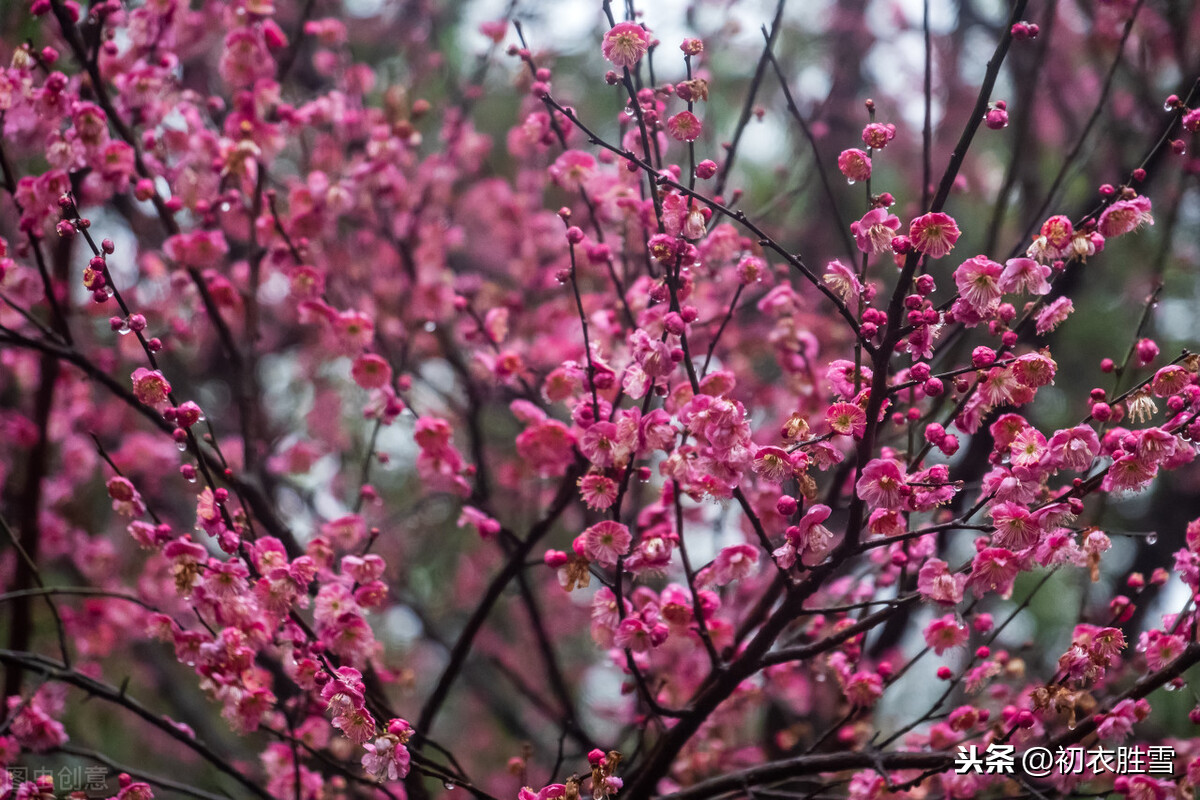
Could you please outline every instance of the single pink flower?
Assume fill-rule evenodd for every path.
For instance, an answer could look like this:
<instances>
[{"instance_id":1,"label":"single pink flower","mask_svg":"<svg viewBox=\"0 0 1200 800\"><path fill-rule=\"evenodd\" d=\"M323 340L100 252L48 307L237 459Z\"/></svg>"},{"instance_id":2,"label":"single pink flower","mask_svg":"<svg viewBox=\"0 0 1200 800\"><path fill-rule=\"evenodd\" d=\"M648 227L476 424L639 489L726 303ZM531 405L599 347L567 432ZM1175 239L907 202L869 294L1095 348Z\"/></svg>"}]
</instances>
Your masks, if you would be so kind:
<instances>
[{"instance_id":1,"label":"single pink flower","mask_svg":"<svg viewBox=\"0 0 1200 800\"><path fill-rule=\"evenodd\" d=\"M791 477L796 473L792 455L782 448L771 446L758 448L754 457L753 468L762 480L779 483Z\"/></svg>"},{"instance_id":2,"label":"single pink flower","mask_svg":"<svg viewBox=\"0 0 1200 800\"><path fill-rule=\"evenodd\" d=\"M1072 299L1064 296L1053 301L1037 314L1035 327L1037 335L1043 335L1056 329L1074 310Z\"/></svg>"},{"instance_id":3,"label":"single pink flower","mask_svg":"<svg viewBox=\"0 0 1200 800\"><path fill-rule=\"evenodd\" d=\"M758 561L758 548L749 544L740 544L723 548L718 554L707 576L709 582L718 586L723 586L747 576L752 572Z\"/></svg>"},{"instance_id":4,"label":"single pink flower","mask_svg":"<svg viewBox=\"0 0 1200 800\"><path fill-rule=\"evenodd\" d=\"M998 283L1000 290L1005 293L1013 293L1026 292L1036 295L1043 295L1049 292L1050 286L1047 279L1051 273L1051 268L1032 259L1020 257L1007 260L1004 269Z\"/></svg>"},{"instance_id":5,"label":"single pink flower","mask_svg":"<svg viewBox=\"0 0 1200 800\"><path fill-rule=\"evenodd\" d=\"M897 127L893 124L875 123L870 123L864 127L862 134L862 139L865 144L872 149L881 150L895 137Z\"/></svg>"},{"instance_id":6,"label":"single pink flower","mask_svg":"<svg viewBox=\"0 0 1200 800\"><path fill-rule=\"evenodd\" d=\"M109 496L112 500L113 510L125 516L136 517L145 513L145 505L134 485L126 478L122 476L114 476L107 481L106 486Z\"/></svg>"},{"instance_id":7,"label":"single pink flower","mask_svg":"<svg viewBox=\"0 0 1200 800\"><path fill-rule=\"evenodd\" d=\"M872 168L871 159L864 151L857 149L847 149L838 156L838 168L850 183L870 179Z\"/></svg>"},{"instance_id":8,"label":"single pink flower","mask_svg":"<svg viewBox=\"0 0 1200 800\"><path fill-rule=\"evenodd\" d=\"M864 671L860 671L853 674L846 682L844 690L846 697L853 706L863 708L872 707L882 694L883 690L883 680L877 673Z\"/></svg>"},{"instance_id":9,"label":"single pink flower","mask_svg":"<svg viewBox=\"0 0 1200 800\"><path fill-rule=\"evenodd\" d=\"M362 707L365 701L365 686L362 680L362 673L351 667L339 667L333 672L329 681L322 686L321 693L321 699L326 702L328 711L332 712L336 715L341 715L354 708Z\"/></svg>"},{"instance_id":10,"label":"single pink flower","mask_svg":"<svg viewBox=\"0 0 1200 800\"><path fill-rule=\"evenodd\" d=\"M365 744L376 732L375 719L365 708L354 708L336 716L331 721L333 726L340 729L347 738L358 744Z\"/></svg>"},{"instance_id":11,"label":"single pink flower","mask_svg":"<svg viewBox=\"0 0 1200 800\"><path fill-rule=\"evenodd\" d=\"M1015 466L1022 467L1035 467L1041 462L1046 450L1046 440L1044 435L1032 427L1027 427L1017 434L1010 446L1010 463Z\"/></svg>"},{"instance_id":12,"label":"single pink flower","mask_svg":"<svg viewBox=\"0 0 1200 800\"><path fill-rule=\"evenodd\" d=\"M1098 224L1099 233L1106 238L1110 238L1130 233L1145 224L1154 225L1151 213L1151 203L1148 197L1140 196L1129 200L1120 200L1113 203L1101 214Z\"/></svg>"},{"instance_id":13,"label":"single pink flower","mask_svg":"<svg viewBox=\"0 0 1200 800\"><path fill-rule=\"evenodd\" d=\"M1182 654L1186 647L1186 640L1178 635L1164 633L1157 629L1142 633L1139 639L1138 650L1145 653L1146 662L1151 670L1159 670L1171 663Z\"/></svg>"},{"instance_id":14,"label":"single pink flower","mask_svg":"<svg viewBox=\"0 0 1200 800\"><path fill-rule=\"evenodd\" d=\"M1191 383L1191 374L1185 369L1178 365L1168 365L1158 370L1153 378L1152 389L1156 396L1164 398L1179 392Z\"/></svg>"},{"instance_id":15,"label":"single pink flower","mask_svg":"<svg viewBox=\"0 0 1200 800\"><path fill-rule=\"evenodd\" d=\"M1130 698L1126 698L1115 705L1110 713L1101 715L1102 720L1097 727L1096 732L1099 739L1109 741L1121 741L1128 737L1132 732L1134 724L1139 721L1136 713L1136 701Z\"/></svg>"},{"instance_id":16,"label":"single pink flower","mask_svg":"<svg viewBox=\"0 0 1200 800\"><path fill-rule=\"evenodd\" d=\"M932 212L916 218L910 223L909 238L914 249L932 258L941 258L952 250L961 233L954 219L943 212Z\"/></svg>"},{"instance_id":17,"label":"single pink flower","mask_svg":"<svg viewBox=\"0 0 1200 800\"><path fill-rule=\"evenodd\" d=\"M1102 481L1101 490L1105 492L1138 492L1145 488L1157 473L1158 467L1149 463L1142 457L1130 454L1118 458L1111 464Z\"/></svg>"},{"instance_id":18,"label":"single pink flower","mask_svg":"<svg viewBox=\"0 0 1200 800\"><path fill-rule=\"evenodd\" d=\"M548 168L548 172L553 180L561 187L570 191L577 191L594 172L596 168L596 161L593 156L585 152L577 150L567 150L559 156L553 164Z\"/></svg>"},{"instance_id":19,"label":"single pink flower","mask_svg":"<svg viewBox=\"0 0 1200 800\"><path fill-rule=\"evenodd\" d=\"M831 430L841 435L850 435L857 439L861 438L865 432L866 417L864 412L857 404L842 402L831 405L826 411L827 421Z\"/></svg>"},{"instance_id":20,"label":"single pink flower","mask_svg":"<svg viewBox=\"0 0 1200 800\"><path fill-rule=\"evenodd\" d=\"M940 656L947 650L959 647L965 644L969 635L967 627L959 620L955 614L948 614L930 622L926 627L923 633L926 644L934 650L935 654Z\"/></svg>"},{"instance_id":21,"label":"single pink flower","mask_svg":"<svg viewBox=\"0 0 1200 800\"><path fill-rule=\"evenodd\" d=\"M997 547L988 547L977 553L972 563L971 573L967 584L977 596L981 597L989 591L995 592L1006 599L1011 595L1015 580L1020 570L1020 565L1014 553L1008 549Z\"/></svg>"},{"instance_id":22,"label":"single pink flower","mask_svg":"<svg viewBox=\"0 0 1200 800\"><path fill-rule=\"evenodd\" d=\"M947 563L932 557L923 564L918 574L918 590L924 599L943 605L952 606L962 601L967 578L965 574L956 574L949 571Z\"/></svg>"},{"instance_id":23,"label":"single pink flower","mask_svg":"<svg viewBox=\"0 0 1200 800\"><path fill-rule=\"evenodd\" d=\"M601 473L590 473L579 480L580 494L588 507L594 510L602 510L610 507L615 501L618 491L617 481Z\"/></svg>"},{"instance_id":24,"label":"single pink flower","mask_svg":"<svg viewBox=\"0 0 1200 800\"><path fill-rule=\"evenodd\" d=\"M823 504L815 504L807 511L797 526L798 532L795 537L795 545L802 563L813 566L825 558L832 546L834 534L823 524L831 514L831 508Z\"/></svg>"},{"instance_id":25,"label":"single pink flower","mask_svg":"<svg viewBox=\"0 0 1200 800\"><path fill-rule=\"evenodd\" d=\"M1095 632L1091 638L1091 653L1096 660L1107 665L1111 659L1119 656L1126 646L1125 638L1121 629L1114 627L1105 627Z\"/></svg>"},{"instance_id":26,"label":"single pink flower","mask_svg":"<svg viewBox=\"0 0 1200 800\"><path fill-rule=\"evenodd\" d=\"M837 294L848 304L856 304L863 288L854 271L836 259L828 263L826 272L823 277L823 281L831 290Z\"/></svg>"},{"instance_id":27,"label":"single pink flower","mask_svg":"<svg viewBox=\"0 0 1200 800\"><path fill-rule=\"evenodd\" d=\"M515 444L518 455L538 474L545 476L562 474L575 461L574 447L576 443L575 437L570 429L558 420L549 419L530 426L517 436Z\"/></svg>"},{"instance_id":28,"label":"single pink flower","mask_svg":"<svg viewBox=\"0 0 1200 800\"><path fill-rule=\"evenodd\" d=\"M1046 453L1049 463L1060 469L1067 469L1076 473L1086 470L1100 451L1100 441L1091 425L1081 425L1077 427L1064 429L1055 433L1046 444Z\"/></svg>"},{"instance_id":29,"label":"single pink flower","mask_svg":"<svg viewBox=\"0 0 1200 800\"><path fill-rule=\"evenodd\" d=\"M355 382L364 389L377 389L387 385L391 381L392 370L386 359L376 354L369 353L358 356L351 366L351 375Z\"/></svg>"},{"instance_id":30,"label":"single pink flower","mask_svg":"<svg viewBox=\"0 0 1200 800\"><path fill-rule=\"evenodd\" d=\"M615 566L619 557L625 555L629 550L632 541L632 537L628 527L621 523L609 520L598 523L586 529L579 537L584 556L601 566Z\"/></svg>"},{"instance_id":31,"label":"single pink flower","mask_svg":"<svg viewBox=\"0 0 1200 800\"><path fill-rule=\"evenodd\" d=\"M407 748L397 737L389 735L380 737L363 745L366 754L361 759L362 766L367 773L378 780L398 781L408 774L411 763L411 757Z\"/></svg>"},{"instance_id":32,"label":"single pink flower","mask_svg":"<svg viewBox=\"0 0 1200 800\"><path fill-rule=\"evenodd\" d=\"M895 239L900 227L900 221L898 217L888 212L887 208L874 208L866 213L860 220L851 223L850 228L852 233L855 237L858 249L867 254L874 254L891 250L893 237Z\"/></svg>"},{"instance_id":33,"label":"single pink flower","mask_svg":"<svg viewBox=\"0 0 1200 800\"><path fill-rule=\"evenodd\" d=\"M160 371L143 368L138 368L132 374L133 393L140 402L149 406L156 407L166 403L172 390L171 386Z\"/></svg>"},{"instance_id":34,"label":"single pink flower","mask_svg":"<svg viewBox=\"0 0 1200 800\"><path fill-rule=\"evenodd\" d=\"M1069 218L1063 215L1055 215L1046 220L1039 231L1040 238L1044 239L1044 247L1047 254L1052 258L1065 258L1071 250L1071 242L1074 235L1073 226Z\"/></svg>"},{"instance_id":35,"label":"single pink flower","mask_svg":"<svg viewBox=\"0 0 1200 800\"><path fill-rule=\"evenodd\" d=\"M702 123L696 115L689 111L683 111L671 116L667 122L667 130L677 141L694 142L702 133Z\"/></svg>"},{"instance_id":36,"label":"single pink flower","mask_svg":"<svg viewBox=\"0 0 1200 800\"><path fill-rule=\"evenodd\" d=\"M893 509L902 506L904 501L903 489L905 485L906 476L900 463L893 459L876 458L869 462L864 469L856 487L858 497L873 508Z\"/></svg>"},{"instance_id":37,"label":"single pink flower","mask_svg":"<svg viewBox=\"0 0 1200 800\"><path fill-rule=\"evenodd\" d=\"M1025 549L1037 543L1042 533L1040 526L1026 506L1009 502L995 504L991 511L995 532L993 536L993 544L1016 551Z\"/></svg>"},{"instance_id":38,"label":"single pink flower","mask_svg":"<svg viewBox=\"0 0 1200 800\"><path fill-rule=\"evenodd\" d=\"M632 22L620 22L604 35L602 46L602 52L605 58L620 68L631 68L636 65L648 50L651 38L648 32L640 26Z\"/></svg>"},{"instance_id":39,"label":"single pink flower","mask_svg":"<svg viewBox=\"0 0 1200 800\"><path fill-rule=\"evenodd\" d=\"M1003 269L1000 264L980 255L966 261L955 270L954 277L960 296L978 315L985 316L994 310L1002 295L1001 280Z\"/></svg>"}]
</instances>

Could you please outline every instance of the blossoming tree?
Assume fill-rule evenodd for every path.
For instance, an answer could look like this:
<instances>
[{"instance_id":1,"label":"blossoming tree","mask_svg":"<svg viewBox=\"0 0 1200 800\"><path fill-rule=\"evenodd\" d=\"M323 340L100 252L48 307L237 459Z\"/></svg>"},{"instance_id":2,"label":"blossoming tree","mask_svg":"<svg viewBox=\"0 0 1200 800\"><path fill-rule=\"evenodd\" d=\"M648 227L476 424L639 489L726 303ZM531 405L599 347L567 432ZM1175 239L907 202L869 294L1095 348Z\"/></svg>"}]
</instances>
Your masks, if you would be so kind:
<instances>
[{"instance_id":1,"label":"blossoming tree","mask_svg":"<svg viewBox=\"0 0 1200 800\"><path fill-rule=\"evenodd\" d=\"M953 14L848 1L811 9L745 7L731 23L717 4L696 3L683 27L654 4L602 4L583 52L535 22L563 11L518 3L459 39L456 4L262 0L34 0L0 8L0 432L0 589L5 706L0 732L0 797L40 797L480 798L928 797L1193 796L1200 779L1200 707L1186 687L1200 656L1200 510L1195 507L1200 358L1185 349L1194 276L1198 161L1186 153L1200 125L1200 13L1191 2L961 3Z\"/></svg>"}]
</instances>

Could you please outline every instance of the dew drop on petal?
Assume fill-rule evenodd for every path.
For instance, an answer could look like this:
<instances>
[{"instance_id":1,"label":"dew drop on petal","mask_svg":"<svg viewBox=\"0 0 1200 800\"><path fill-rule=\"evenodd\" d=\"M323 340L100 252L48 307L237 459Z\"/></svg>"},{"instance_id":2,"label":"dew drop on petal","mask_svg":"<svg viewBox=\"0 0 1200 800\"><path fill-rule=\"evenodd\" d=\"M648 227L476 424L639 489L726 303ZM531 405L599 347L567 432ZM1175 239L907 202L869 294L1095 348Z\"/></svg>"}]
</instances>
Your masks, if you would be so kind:
<instances>
[{"instance_id":1,"label":"dew drop on petal","mask_svg":"<svg viewBox=\"0 0 1200 800\"><path fill-rule=\"evenodd\" d=\"M435 331L437 326L435 322L431 321L427 321L424 325L424 331L431 333Z\"/></svg>"},{"instance_id":2,"label":"dew drop on petal","mask_svg":"<svg viewBox=\"0 0 1200 800\"><path fill-rule=\"evenodd\" d=\"M850 185L855 185L856 181L852 179L847 179L847 184Z\"/></svg>"},{"instance_id":3,"label":"dew drop on petal","mask_svg":"<svg viewBox=\"0 0 1200 800\"><path fill-rule=\"evenodd\" d=\"M176 441L176 448L181 452L185 452L188 446L186 441Z\"/></svg>"}]
</instances>

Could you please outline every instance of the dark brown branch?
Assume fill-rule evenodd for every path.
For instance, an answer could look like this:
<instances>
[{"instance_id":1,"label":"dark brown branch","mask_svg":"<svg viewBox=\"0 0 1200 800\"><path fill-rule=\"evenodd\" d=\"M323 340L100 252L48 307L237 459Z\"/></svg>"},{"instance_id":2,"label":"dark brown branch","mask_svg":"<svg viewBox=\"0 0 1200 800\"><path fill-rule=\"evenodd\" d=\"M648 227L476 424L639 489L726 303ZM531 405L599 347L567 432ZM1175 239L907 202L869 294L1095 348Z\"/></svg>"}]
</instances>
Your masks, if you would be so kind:
<instances>
[{"instance_id":1,"label":"dark brown branch","mask_svg":"<svg viewBox=\"0 0 1200 800\"><path fill-rule=\"evenodd\" d=\"M768 46L765 52L772 66L784 94L786 105L808 142L814 159L814 164L828 207L831 212L842 243L851 262L859 258L860 252L850 235L849 226L842 217L824 162L817 140L794 100L786 79L780 66ZM764 36L769 36L764 29Z\"/></svg>"},{"instance_id":2,"label":"dark brown branch","mask_svg":"<svg viewBox=\"0 0 1200 800\"><path fill-rule=\"evenodd\" d=\"M1063 160L1050 188L1038 209L1030 218L1023 235L1018 241L1018 246L1024 246L1020 243L1028 242L1033 231L1046 214L1070 168L1078 156L1084 144L1106 105L1117 70L1123 59L1125 46L1129 38L1139 12L1144 4L1144 0L1138 0L1125 24L1116 54L1106 75L1099 98L1083 129L1075 141L1070 151Z\"/></svg>"},{"instance_id":3,"label":"dark brown branch","mask_svg":"<svg viewBox=\"0 0 1200 800\"><path fill-rule=\"evenodd\" d=\"M770 653L762 659L763 667L781 663L805 660L830 650L859 634L871 630L888 619L900 609L913 604L919 599L919 595L911 595L894 601L886 601L889 605L885 608L868 615L852 625L838 630L834 634L809 644L786 648ZM828 609L822 609L820 613L827 613ZM818 613L814 610L806 613Z\"/></svg>"},{"instance_id":4,"label":"dark brown branch","mask_svg":"<svg viewBox=\"0 0 1200 800\"><path fill-rule=\"evenodd\" d=\"M17 591L26 590L42 582L37 570L41 528L39 519L42 501L43 483L47 473L50 457L49 423L54 401L55 386L60 372L59 362L51 355L43 353L39 361L39 381L33 409L37 438L28 456L24 483L20 495L16 535L4 524L4 529L21 555L16 564L16 573L12 588ZM21 651L29 649L33 637L32 598L23 596L16 599L11 608L7 642L10 649ZM5 696L20 695L23 675L22 670L14 666L5 671ZM57 623L64 661L70 662L61 622L51 600L47 598Z\"/></svg>"},{"instance_id":5,"label":"dark brown branch","mask_svg":"<svg viewBox=\"0 0 1200 800\"><path fill-rule=\"evenodd\" d=\"M759 58L755 71L746 95L730 145L714 187L713 193L718 196L723 194L735 161L742 135L753 113L754 103L764 78L766 65L769 59L773 61L772 50L782 26L782 19L786 0L778 1L769 33L765 33L766 41L763 51Z\"/></svg>"},{"instance_id":6,"label":"dark brown branch","mask_svg":"<svg viewBox=\"0 0 1200 800\"><path fill-rule=\"evenodd\" d=\"M35 654L4 649L0 651L0 663L44 675L49 679L76 687L90 695L122 707L144 720L170 738L179 742L219 770L239 783L251 794L264 800L274 800L254 781L233 767L230 761L218 754L201 741L189 735L162 716L153 712L125 693L124 689L112 686L70 669L64 665Z\"/></svg>"},{"instance_id":7,"label":"dark brown branch","mask_svg":"<svg viewBox=\"0 0 1200 800\"><path fill-rule=\"evenodd\" d=\"M749 787L805 776L856 769L884 768L898 770L921 769L945 769L953 764L954 754L941 752L895 752L889 753L844 752L805 755L778 761L727 774L695 784L679 791L661 796L659 800L695 800L733 793L745 793Z\"/></svg>"},{"instance_id":8,"label":"dark brown branch","mask_svg":"<svg viewBox=\"0 0 1200 800\"><path fill-rule=\"evenodd\" d=\"M94 761L107 767L114 772L127 774L136 779L145 783L202 800L227 800L227 796L208 792L172 779L143 772L136 768L121 764L98 751L71 745L58 746L55 751Z\"/></svg>"},{"instance_id":9,"label":"dark brown branch","mask_svg":"<svg viewBox=\"0 0 1200 800\"><path fill-rule=\"evenodd\" d=\"M450 688L460 673L471 650L475 638L501 595L510 583L525 566L524 562L536 544L548 533L574 496L575 482L579 474L579 465L575 464L569 469L560 483L556 496L543 517L532 528L528 534L513 551L503 569L495 576L457 640L436 686L420 712L414 738L418 741L429 733L438 713L448 696Z\"/></svg>"}]
</instances>

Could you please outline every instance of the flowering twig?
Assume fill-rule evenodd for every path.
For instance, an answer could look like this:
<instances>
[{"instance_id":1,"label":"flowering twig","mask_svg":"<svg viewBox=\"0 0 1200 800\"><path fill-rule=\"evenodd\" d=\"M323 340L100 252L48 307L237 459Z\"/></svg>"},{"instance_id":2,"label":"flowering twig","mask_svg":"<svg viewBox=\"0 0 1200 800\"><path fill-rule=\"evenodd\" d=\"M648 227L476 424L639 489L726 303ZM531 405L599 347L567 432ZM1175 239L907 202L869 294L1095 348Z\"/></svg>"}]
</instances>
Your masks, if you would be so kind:
<instances>
[{"instance_id":1,"label":"flowering twig","mask_svg":"<svg viewBox=\"0 0 1200 800\"><path fill-rule=\"evenodd\" d=\"M728 148L715 182L713 194L718 196L723 194L735 162L742 136L753 114L755 101L765 75L765 70L768 60L774 62L772 51L782 27L782 21L786 0L778 0L769 32L764 31L766 42L759 58L749 86Z\"/></svg>"},{"instance_id":2,"label":"flowering twig","mask_svg":"<svg viewBox=\"0 0 1200 800\"><path fill-rule=\"evenodd\" d=\"M74 686L92 696L123 707L187 748L241 785L249 793L264 800L273 800L258 784L238 770L226 759L199 740L189 735L163 717L151 711L120 688L109 685L72 669L64 664L34 654L0 649L0 661L10 667L16 667L44 675L49 679Z\"/></svg>"}]
</instances>

